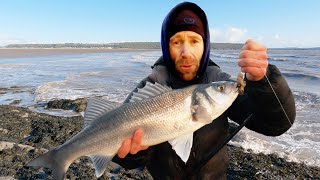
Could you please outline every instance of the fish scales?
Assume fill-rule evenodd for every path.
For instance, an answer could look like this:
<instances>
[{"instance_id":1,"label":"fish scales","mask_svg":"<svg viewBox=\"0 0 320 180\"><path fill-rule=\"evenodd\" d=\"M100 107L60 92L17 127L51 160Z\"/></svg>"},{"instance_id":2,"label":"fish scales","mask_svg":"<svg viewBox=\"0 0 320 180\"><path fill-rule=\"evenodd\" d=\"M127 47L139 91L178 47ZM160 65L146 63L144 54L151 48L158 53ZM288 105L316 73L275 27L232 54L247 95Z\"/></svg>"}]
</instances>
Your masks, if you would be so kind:
<instances>
[{"instance_id":1,"label":"fish scales","mask_svg":"<svg viewBox=\"0 0 320 180\"><path fill-rule=\"evenodd\" d=\"M173 91L159 96L160 101L156 98L146 102L138 102L140 105L149 107L149 111L146 116L140 118L141 124L144 126L140 127L145 130L145 137L143 143L150 144L146 142L150 139L156 140L161 135L172 134L172 130L175 128L170 128L172 123L178 121L183 122L185 119L182 115L190 114L191 108L191 104L185 104L184 102L187 97L191 97L194 87L192 88L186 89L179 91ZM185 106L190 107L186 110ZM191 116L187 117L190 118ZM143 109L143 107L140 108Z\"/></svg>"}]
</instances>

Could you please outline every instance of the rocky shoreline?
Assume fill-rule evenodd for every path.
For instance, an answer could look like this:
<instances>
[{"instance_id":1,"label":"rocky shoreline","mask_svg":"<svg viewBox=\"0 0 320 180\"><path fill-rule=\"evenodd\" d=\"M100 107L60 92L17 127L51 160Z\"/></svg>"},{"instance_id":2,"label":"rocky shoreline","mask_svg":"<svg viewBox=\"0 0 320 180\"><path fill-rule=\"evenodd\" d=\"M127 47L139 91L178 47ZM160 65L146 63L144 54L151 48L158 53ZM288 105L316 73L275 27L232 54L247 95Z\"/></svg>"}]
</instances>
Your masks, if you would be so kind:
<instances>
[{"instance_id":1,"label":"rocky shoreline","mask_svg":"<svg viewBox=\"0 0 320 180\"><path fill-rule=\"evenodd\" d=\"M0 179L52 179L51 170L42 168L38 169L30 168L24 166L25 164L39 155L56 146L61 144L74 135L79 132L83 124L83 120L82 116L70 117L61 117L33 112L26 108L11 106L13 105L0 105ZM246 152L241 148L228 145L230 157L230 164L227 174L227 179L320 179L320 167L312 167L301 163L289 162L272 154L271 155L257 154ZM94 170L89 159L84 156L74 162L69 168L66 177L68 179L96 179L94 176ZM115 168L110 166L109 168L100 179L153 179L145 169L139 170L128 170L121 168ZM71 105L75 110L77 108Z\"/></svg>"}]
</instances>

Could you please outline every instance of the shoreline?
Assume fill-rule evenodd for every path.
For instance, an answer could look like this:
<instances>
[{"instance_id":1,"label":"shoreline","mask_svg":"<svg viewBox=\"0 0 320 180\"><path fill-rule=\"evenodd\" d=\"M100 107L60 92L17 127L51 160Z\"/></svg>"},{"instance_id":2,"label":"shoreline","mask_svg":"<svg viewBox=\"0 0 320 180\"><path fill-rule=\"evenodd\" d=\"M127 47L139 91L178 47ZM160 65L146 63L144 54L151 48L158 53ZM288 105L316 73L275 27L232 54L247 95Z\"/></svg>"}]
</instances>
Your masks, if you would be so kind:
<instances>
[{"instance_id":1,"label":"shoreline","mask_svg":"<svg viewBox=\"0 0 320 180\"><path fill-rule=\"evenodd\" d=\"M0 180L2 177L18 179L26 179L30 178L45 179L52 178L51 174L51 170L45 169L36 169L23 166L31 160L46 151L61 144L81 130L83 120L82 116L70 117L52 116L45 114L33 112L26 108L18 107L7 105L0 105L0 157L3 161L0 161ZM230 162L227 173L227 179L315 179L320 177L320 167L307 166L306 164L293 162L289 162L272 154L267 155L263 154L255 154L238 147L227 145L230 158ZM92 164L88 158L84 157L75 161L68 170L66 178L71 179L95 179ZM112 179L152 179L146 169L140 170L128 170L121 168L114 169L110 166L100 179L109 179L112 175Z\"/></svg>"},{"instance_id":2,"label":"shoreline","mask_svg":"<svg viewBox=\"0 0 320 180\"><path fill-rule=\"evenodd\" d=\"M99 53L103 53L122 52L130 52L151 51L157 51L157 49L140 49L120 48L115 49L101 48L0 48L0 60L3 59L24 58L44 57L57 56L69 55L78 54Z\"/></svg>"}]
</instances>

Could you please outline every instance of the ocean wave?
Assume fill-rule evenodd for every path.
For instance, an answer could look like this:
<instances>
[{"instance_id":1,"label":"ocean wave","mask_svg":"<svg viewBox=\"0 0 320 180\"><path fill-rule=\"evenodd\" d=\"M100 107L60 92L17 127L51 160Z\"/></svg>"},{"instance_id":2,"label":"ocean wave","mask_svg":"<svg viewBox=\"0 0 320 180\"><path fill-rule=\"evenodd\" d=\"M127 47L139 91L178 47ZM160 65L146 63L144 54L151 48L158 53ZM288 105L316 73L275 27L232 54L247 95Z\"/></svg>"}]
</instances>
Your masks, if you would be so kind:
<instances>
[{"instance_id":1,"label":"ocean wave","mask_svg":"<svg viewBox=\"0 0 320 180\"><path fill-rule=\"evenodd\" d=\"M306 117L308 122L313 122L312 124L318 121L317 118L320 114L319 110L320 108L320 95L318 94L308 92L294 91L293 92L294 98L295 100L297 113L297 117L302 119L302 121L306 121L304 120ZM305 126L305 125L306 124L302 125Z\"/></svg>"},{"instance_id":2,"label":"ocean wave","mask_svg":"<svg viewBox=\"0 0 320 180\"><path fill-rule=\"evenodd\" d=\"M286 77L290 78L301 79L306 80L319 81L320 79L320 77L316 75L306 74L292 73L286 72L281 73Z\"/></svg>"},{"instance_id":3,"label":"ocean wave","mask_svg":"<svg viewBox=\"0 0 320 180\"><path fill-rule=\"evenodd\" d=\"M288 61L291 59L289 58L279 58L273 57L269 57L268 60L271 61Z\"/></svg>"},{"instance_id":4,"label":"ocean wave","mask_svg":"<svg viewBox=\"0 0 320 180\"><path fill-rule=\"evenodd\" d=\"M210 55L214 58L212 59L217 58L225 58L238 59L238 55L223 54L219 54L211 53Z\"/></svg>"},{"instance_id":5,"label":"ocean wave","mask_svg":"<svg viewBox=\"0 0 320 180\"><path fill-rule=\"evenodd\" d=\"M131 57L130 61L133 62L143 63L149 66L152 66L161 55L161 52L156 51L153 51L149 52L145 52L133 55Z\"/></svg>"},{"instance_id":6,"label":"ocean wave","mask_svg":"<svg viewBox=\"0 0 320 180\"><path fill-rule=\"evenodd\" d=\"M293 91L294 96L296 101L298 101L311 104L320 104L320 96L318 94L307 92Z\"/></svg>"},{"instance_id":7,"label":"ocean wave","mask_svg":"<svg viewBox=\"0 0 320 180\"><path fill-rule=\"evenodd\" d=\"M311 139L308 139L309 136L301 137L298 141L294 134L289 132L293 131L291 129L286 133L278 137L267 137L244 128L244 129L239 132L228 144L229 144L244 148L245 150L249 150L255 153L272 154L276 154L280 157L287 159L288 161L292 161L301 163L302 162L312 166L320 166L320 158L319 153L320 143Z\"/></svg>"},{"instance_id":8,"label":"ocean wave","mask_svg":"<svg viewBox=\"0 0 320 180\"><path fill-rule=\"evenodd\" d=\"M0 68L15 68L23 66L23 64L0 64Z\"/></svg>"},{"instance_id":9,"label":"ocean wave","mask_svg":"<svg viewBox=\"0 0 320 180\"><path fill-rule=\"evenodd\" d=\"M275 61L286 61L300 59L307 59L311 57L313 56L310 54L307 55L294 52L292 54L288 54L284 52L284 54L274 53L270 52L269 55L268 60Z\"/></svg>"},{"instance_id":10,"label":"ocean wave","mask_svg":"<svg viewBox=\"0 0 320 180\"><path fill-rule=\"evenodd\" d=\"M51 100L58 99L67 99L74 100L80 98L88 97L93 96L107 96L110 100L118 102L122 102L135 86L137 83L133 77L130 79L118 76L115 76L116 71L112 72L108 71L95 71L91 72L85 72L80 74L67 76L64 80L58 81L54 81L45 83L38 87L35 92L35 102L47 102Z\"/></svg>"}]
</instances>

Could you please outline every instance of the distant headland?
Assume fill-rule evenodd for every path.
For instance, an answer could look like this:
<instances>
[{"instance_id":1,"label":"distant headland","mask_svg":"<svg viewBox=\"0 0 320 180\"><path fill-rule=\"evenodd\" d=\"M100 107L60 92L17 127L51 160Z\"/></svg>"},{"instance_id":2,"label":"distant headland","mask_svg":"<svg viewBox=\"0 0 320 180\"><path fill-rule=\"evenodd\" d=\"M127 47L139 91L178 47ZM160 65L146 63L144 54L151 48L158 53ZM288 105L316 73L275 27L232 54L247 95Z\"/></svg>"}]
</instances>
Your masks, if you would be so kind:
<instances>
[{"instance_id":1,"label":"distant headland","mask_svg":"<svg viewBox=\"0 0 320 180\"><path fill-rule=\"evenodd\" d=\"M89 43L67 43L47 44L10 44L3 47L4 48L88 48L119 49L161 49L161 45L160 42L122 42L118 43L103 43L99 44ZM242 45L244 44L230 43L211 43L211 48L214 49L241 49Z\"/></svg>"}]
</instances>

